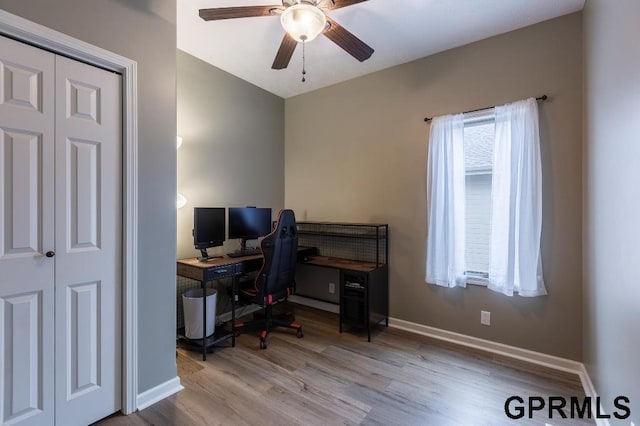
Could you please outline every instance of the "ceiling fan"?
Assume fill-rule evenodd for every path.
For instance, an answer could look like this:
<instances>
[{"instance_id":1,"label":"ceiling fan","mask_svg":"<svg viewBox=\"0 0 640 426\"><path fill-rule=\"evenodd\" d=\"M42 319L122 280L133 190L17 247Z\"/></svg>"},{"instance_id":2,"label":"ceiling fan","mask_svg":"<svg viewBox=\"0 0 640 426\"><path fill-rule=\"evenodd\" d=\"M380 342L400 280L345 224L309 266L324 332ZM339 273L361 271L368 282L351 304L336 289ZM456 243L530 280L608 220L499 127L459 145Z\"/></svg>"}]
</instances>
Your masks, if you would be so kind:
<instances>
[{"instance_id":1,"label":"ceiling fan","mask_svg":"<svg viewBox=\"0 0 640 426\"><path fill-rule=\"evenodd\" d=\"M360 62L367 60L375 50L326 15L325 11L341 8L363 2L368 0L282 0L282 5L262 6L246 6L199 9L199 16L206 21L252 17L280 15L282 25L286 31L271 68L276 70L288 68L287 67L299 41L305 43L312 40L321 33Z\"/></svg>"}]
</instances>

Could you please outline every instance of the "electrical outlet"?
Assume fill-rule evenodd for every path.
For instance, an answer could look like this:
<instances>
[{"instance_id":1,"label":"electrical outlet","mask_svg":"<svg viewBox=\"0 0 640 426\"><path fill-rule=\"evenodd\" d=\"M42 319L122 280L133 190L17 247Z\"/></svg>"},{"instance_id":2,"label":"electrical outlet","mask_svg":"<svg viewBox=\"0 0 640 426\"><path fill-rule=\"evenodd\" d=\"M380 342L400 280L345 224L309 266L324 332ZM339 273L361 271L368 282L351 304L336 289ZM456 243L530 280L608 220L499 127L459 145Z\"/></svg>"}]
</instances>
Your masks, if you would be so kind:
<instances>
[{"instance_id":1,"label":"electrical outlet","mask_svg":"<svg viewBox=\"0 0 640 426\"><path fill-rule=\"evenodd\" d=\"M329 284L329 288L328 290L330 294L334 294L335 292L335 283L330 282Z\"/></svg>"},{"instance_id":2,"label":"electrical outlet","mask_svg":"<svg viewBox=\"0 0 640 426\"><path fill-rule=\"evenodd\" d=\"M490 326L491 319L490 317L491 313L488 311L481 311L481 321L480 321L482 325Z\"/></svg>"}]
</instances>

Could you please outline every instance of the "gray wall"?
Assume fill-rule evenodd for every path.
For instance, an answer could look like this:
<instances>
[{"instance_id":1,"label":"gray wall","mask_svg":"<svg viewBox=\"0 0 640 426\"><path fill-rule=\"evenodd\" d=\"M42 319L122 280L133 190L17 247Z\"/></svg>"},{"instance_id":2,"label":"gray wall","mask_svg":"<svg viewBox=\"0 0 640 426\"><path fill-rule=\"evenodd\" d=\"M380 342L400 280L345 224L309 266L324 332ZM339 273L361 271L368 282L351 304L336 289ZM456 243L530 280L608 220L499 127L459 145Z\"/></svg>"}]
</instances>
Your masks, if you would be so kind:
<instances>
[{"instance_id":1,"label":"gray wall","mask_svg":"<svg viewBox=\"0 0 640 426\"><path fill-rule=\"evenodd\" d=\"M632 403L632 419L640 425L640 373L638 327L640 323L640 292L637 275L638 262L640 258L638 213L640 205L640 51L637 44L640 39L640 2L633 0L608 1L600 0L589 0L584 11L585 19L585 76L584 206L584 362L607 411L611 414L613 398L619 395L630 396ZM620 423L628 425L629 420Z\"/></svg>"},{"instance_id":2,"label":"gray wall","mask_svg":"<svg viewBox=\"0 0 640 426\"><path fill-rule=\"evenodd\" d=\"M581 174L582 43L582 16L578 13L458 48L307 94L288 99L285 103L285 203L300 219L385 222L390 223L390 310L393 317L576 360L581 360L582 341ZM552 98L540 106L543 171L543 263L549 296L537 298L507 297L478 286L470 286L466 289L445 289L425 284L426 201L425 192L428 127L422 118L514 101L547 93ZM480 326L480 310L492 311L492 327Z\"/></svg>"},{"instance_id":3,"label":"gray wall","mask_svg":"<svg viewBox=\"0 0 640 426\"><path fill-rule=\"evenodd\" d=\"M139 281L138 323L139 327L139 393L176 377L175 346L175 299L176 219L175 202L176 180L176 153L175 146L176 124L176 29L175 25L176 5L175 0L55 0L2 0L0 6L7 11L71 36L137 61L138 65L139 161L138 165L139 179Z\"/></svg>"},{"instance_id":4,"label":"gray wall","mask_svg":"<svg viewBox=\"0 0 640 426\"><path fill-rule=\"evenodd\" d=\"M202 61L182 51L177 51L177 100L178 134L185 139L177 154L178 189L188 200L187 205L178 211L178 258L192 257L199 254L194 248L191 231L193 226L193 207L203 206L220 207L239 207L248 205L272 208L274 220L284 204L284 103L283 99ZM210 254L231 251L238 248L238 240L225 242L225 247L208 249Z\"/></svg>"}]
</instances>

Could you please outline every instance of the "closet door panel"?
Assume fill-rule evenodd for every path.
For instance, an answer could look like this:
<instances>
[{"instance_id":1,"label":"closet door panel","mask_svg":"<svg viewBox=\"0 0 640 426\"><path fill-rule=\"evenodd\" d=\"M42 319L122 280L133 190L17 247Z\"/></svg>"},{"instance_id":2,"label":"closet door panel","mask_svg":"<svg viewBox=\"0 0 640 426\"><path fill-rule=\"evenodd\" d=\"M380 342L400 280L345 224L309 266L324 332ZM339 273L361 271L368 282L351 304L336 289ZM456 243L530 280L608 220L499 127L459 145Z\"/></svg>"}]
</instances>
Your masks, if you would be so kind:
<instances>
[{"instance_id":1,"label":"closet door panel","mask_svg":"<svg viewBox=\"0 0 640 426\"><path fill-rule=\"evenodd\" d=\"M4 374L0 391L0 424L51 425L54 421L54 279L55 258L46 256L47 251L54 254L54 54L0 36L0 370Z\"/></svg>"},{"instance_id":2,"label":"closet door panel","mask_svg":"<svg viewBox=\"0 0 640 426\"><path fill-rule=\"evenodd\" d=\"M121 253L122 228L121 187L121 77L116 74L58 56L56 62L56 243L59 248L56 258L56 403L57 423L67 425L88 424L119 410L121 405Z\"/></svg>"}]
</instances>

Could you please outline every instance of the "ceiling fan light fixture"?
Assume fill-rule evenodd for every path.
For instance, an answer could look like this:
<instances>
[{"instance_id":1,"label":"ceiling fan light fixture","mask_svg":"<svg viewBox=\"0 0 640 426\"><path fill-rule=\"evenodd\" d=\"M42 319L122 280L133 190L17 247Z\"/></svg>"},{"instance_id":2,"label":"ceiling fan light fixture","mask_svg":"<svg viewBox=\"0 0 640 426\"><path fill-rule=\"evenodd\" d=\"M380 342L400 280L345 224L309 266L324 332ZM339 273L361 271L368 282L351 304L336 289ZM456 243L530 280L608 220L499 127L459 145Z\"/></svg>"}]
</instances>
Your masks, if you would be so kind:
<instances>
[{"instance_id":1,"label":"ceiling fan light fixture","mask_svg":"<svg viewBox=\"0 0 640 426\"><path fill-rule=\"evenodd\" d=\"M299 42L308 42L314 39L324 30L327 23L327 19L323 11L317 7L310 4L303 3L299 3L286 8L281 15L281 23L286 32L295 40Z\"/></svg>"}]
</instances>

